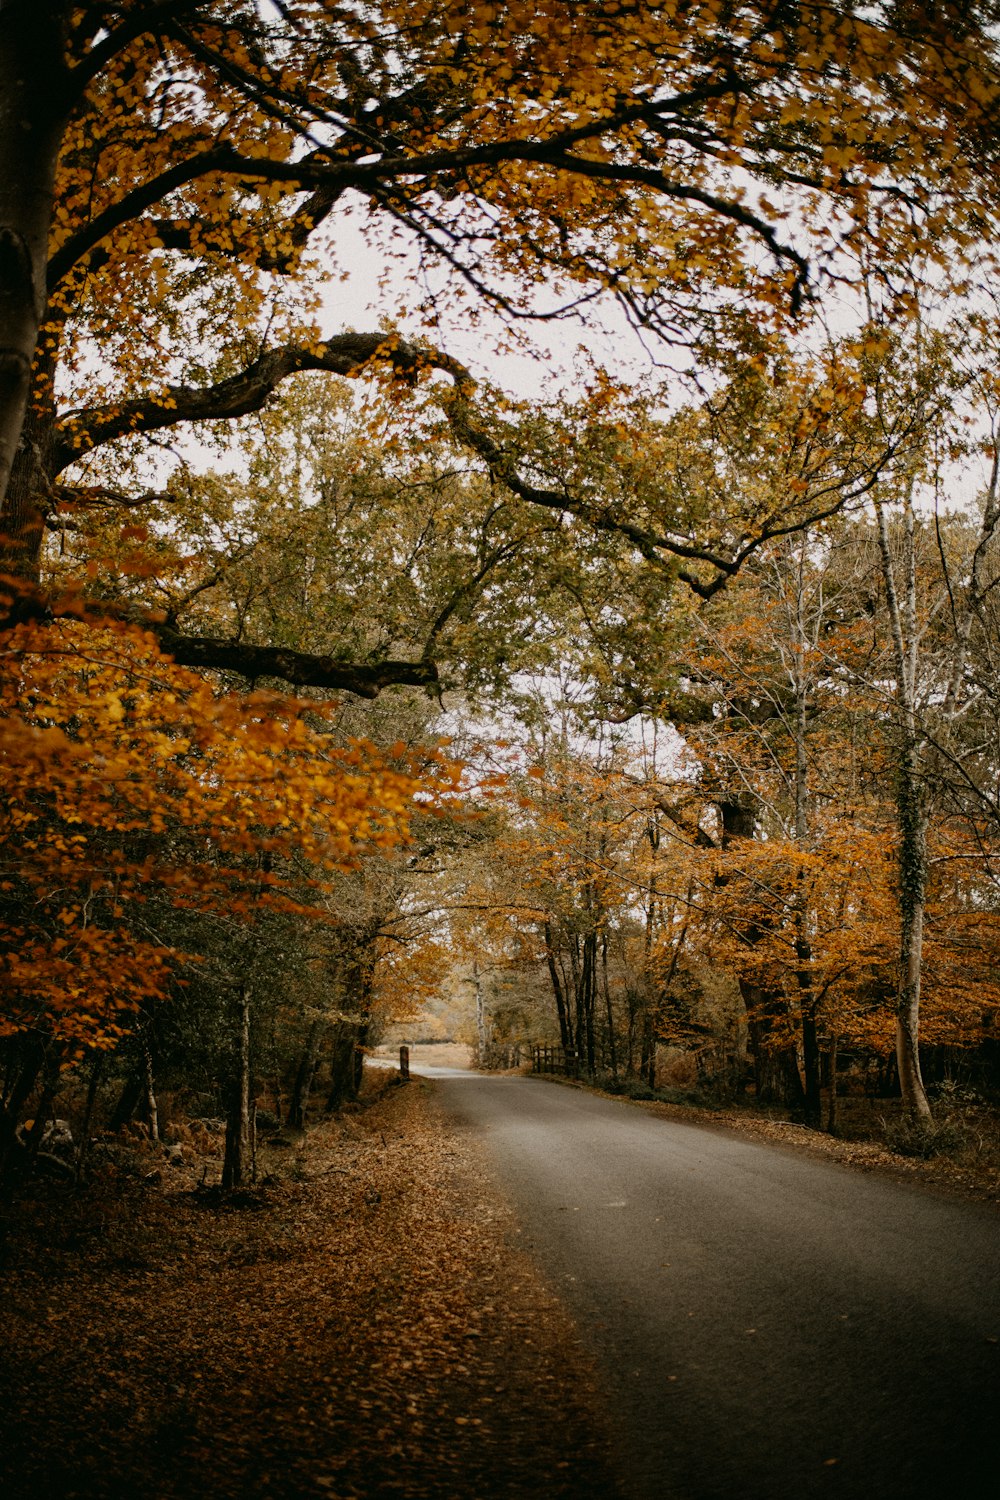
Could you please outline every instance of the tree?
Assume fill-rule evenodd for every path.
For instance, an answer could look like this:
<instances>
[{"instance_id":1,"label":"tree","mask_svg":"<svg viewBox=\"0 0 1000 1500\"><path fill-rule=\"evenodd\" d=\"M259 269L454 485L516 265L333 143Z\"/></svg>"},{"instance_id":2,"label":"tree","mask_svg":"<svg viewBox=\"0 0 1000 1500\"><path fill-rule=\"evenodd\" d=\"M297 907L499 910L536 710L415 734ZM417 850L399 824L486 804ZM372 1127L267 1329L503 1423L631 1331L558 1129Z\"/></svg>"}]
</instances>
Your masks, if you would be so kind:
<instances>
[{"instance_id":1,"label":"tree","mask_svg":"<svg viewBox=\"0 0 1000 1500\"><path fill-rule=\"evenodd\" d=\"M366 661L373 676L387 659L400 658L436 668L444 684L461 683L466 693L498 691L510 659L527 664L544 609L544 579L565 549L558 518L526 508L455 443L435 401L414 402L401 414L393 393L375 385L361 391L340 378L317 375L290 381L234 451L225 450L211 473L176 475L171 492L147 507L144 533L99 510L65 517L59 551L50 548L43 577L48 593L58 594L80 579L105 606L120 612L157 613L175 637L231 642L230 667L252 672L255 652L272 647L299 661Z\"/></svg>"},{"instance_id":2,"label":"tree","mask_svg":"<svg viewBox=\"0 0 1000 1500\"><path fill-rule=\"evenodd\" d=\"M900 1003L907 1005L904 1057L896 1066L907 1111L915 1113L908 1058L919 1068L918 1040L962 1048L989 1039L996 1000L995 978L981 945L996 919L991 868L995 835L979 817L964 827L941 794L934 746L950 744L954 770L966 739L955 672L959 655L948 615L942 565L947 558L955 604L979 534L966 518L939 516L933 531L912 512L894 525L885 513L831 525L826 535L759 559L715 609L697 621L699 689L713 698L714 714L685 728L686 741L700 764L697 793L719 811L676 821L688 840L717 850L698 879L699 923L694 938L735 971L745 992L760 1093L767 1052L785 1059L786 1096L819 1120L819 1035L900 1056ZM901 737L896 634L900 619L920 647L903 683L910 739ZM894 580L900 558L909 559L907 613L882 608L886 549ZM920 815L919 846L900 814L901 752L909 744L906 787ZM908 921L913 900L920 901L917 940ZM918 889L903 883L917 857Z\"/></svg>"},{"instance_id":3,"label":"tree","mask_svg":"<svg viewBox=\"0 0 1000 1500\"><path fill-rule=\"evenodd\" d=\"M243 698L223 693L162 657L151 640L140 646L134 634L65 623L58 627L19 626L6 635L2 692L3 846L0 943L4 988L0 1025L9 1064L2 1119L4 1151L9 1149L21 1109L40 1070L118 1045L140 1007L148 1011L166 998L193 921L221 914L249 926L258 911L320 916L307 887L355 865L362 850L390 848L406 838L413 794L434 780L424 757L422 779L386 764L372 745L331 739L319 707L260 693Z\"/></svg>"},{"instance_id":4,"label":"tree","mask_svg":"<svg viewBox=\"0 0 1000 1500\"><path fill-rule=\"evenodd\" d=\"M516 320L531 312L531 287L553 279L576 305L606 293L667 342L723 339L738 305L764 332L870 246L888 267L918 238L941 263L963 253L994 215L995 60L986 8L840 6L804 13L779 0L688 7L616 0L579 6L444 0L356 9L291 0L265 14L247 0L221 7L203 0L146 0L72 8L65 0L12 0L0 42L0 312L6 332L0 414L0 477L9 572L33 583L44 524L61 502L134 505L142 495L62 477L100 450L192 421L229 420L259 408L290 372L315 368L353 373L377 355L406 379L435 364L467 386L448 358L381 333L318 338L273 287L296 283L313 247L335 246L336 212L352 197L366 205L376 230L404 233L466 291ZM427 681L417 664L384 662L377 671L257 655L257 667L369 693L388 680ZM192 644L164 630L162 643L188 664L227 665L226 642Z\"/></svg>"}]
</instances>

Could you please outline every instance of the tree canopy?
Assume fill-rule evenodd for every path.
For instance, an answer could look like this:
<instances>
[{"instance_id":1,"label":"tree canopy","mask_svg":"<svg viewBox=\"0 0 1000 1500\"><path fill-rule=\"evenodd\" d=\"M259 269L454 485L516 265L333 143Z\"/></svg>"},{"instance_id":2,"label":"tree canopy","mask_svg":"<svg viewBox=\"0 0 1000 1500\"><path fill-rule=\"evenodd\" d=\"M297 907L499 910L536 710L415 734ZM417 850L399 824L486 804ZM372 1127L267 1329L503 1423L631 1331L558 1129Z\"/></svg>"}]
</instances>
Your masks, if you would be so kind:
<instances>
[{"instance_id":1,"label":"tree canopy","mask_svg":"<svg viewBox=\"0 0 1000 1500\"><path fill-rule=\"evenodd\" d=\"M898 311L910 301L915 257L941 276L966 277L994 221L997 74L988 7L663 3L325 5L309 0L272 7L170 0L83 6L14 0L0 42L0 217L0 316L6 329L0 407L0 485L8 491L2 521L11 572L34 579L45 519L62 503L137 504L142 494L79 481L81 461L123 439L167 433L180 423L234 418L259 408L291 372L315 368L355 373L377 357L408 380L424 366L442 366L473 394L447 356L377 333L321 332L309 309L318 267L336 268L340 217L348 203L362 206L375 255L389 255L394 235L415 244L428 264L426 292L414 291L408 311L413 333L431 329L443 289L516 320L612 296L654 339L711 349L732 336L766 338L827 289L870 272L886 305ZM478 432L480 454L511 473Z\"/></svg>"},{"instance_id":2,"label":"tree canopy","mask_svg":"<svg viewBox=\"0 0 1000 1500\"><path fill-rule=\"evenodd\" d=\"M529 669L581 681L579 722L675 723L691 757L672 785L635 787L624 750L587 769L566 742L557 776L590 788L572 809L558 788L526 834L530 785L506 827L536 928L499 936L546 965L565 1025L596 1067L601 1024L615 1053L615 961L641 976L618 991L647 1062L659 1027L692 1036L696 971L681 972L681 950L726 953L762 1054L777 1048L816 1109L821 1025L884 1043L891 986L914 1074L923 936L940 975L991 931L995 682L989 641L997 516L994 345L1000 79L994 5L706 0L385 3L7 0L0 30L0 575L7 833L23 861L5 872L5 1032L20 1060L6 1135L44 1060L118 1037L118 1009L151 1027L196 913L217 923L197 940L240 1001L226 1018L245 1126L253 993L280 933L302 959L301 1015L336 1033L344 1082L371 1027L377 972L436 973L433 943L397 962L436 840L406 842L441 765L383 720L328 705L331 692L371 701L389 686L495 692L529 725L547 713L511 676ZM490 346L544 323L573 319L582 341L605 315L644 342L654 374L627 384L582 354L577 389L539 403L503 391L486 355L457 357L447 335L460 319ZM359 271L344 248L360 228L386 307L373 328L330 327L325 289ZM950 461L976 449L994 462L980 527L965 533L940 500ZM866 895L849 874L868 849L885 858ZM860 724L873 748L872 783L852 780ZM319 1032L302 1024L300 1073L311 1076ZM301 689L303 702L259 695L262 682ZM147 921L153 888L167 928ZM668 836L687 850L665 869ZM955 1034L978 1030L964 1004ZM344 1003L313 1004L325 983Z\"/></svg>"}]
</instances>

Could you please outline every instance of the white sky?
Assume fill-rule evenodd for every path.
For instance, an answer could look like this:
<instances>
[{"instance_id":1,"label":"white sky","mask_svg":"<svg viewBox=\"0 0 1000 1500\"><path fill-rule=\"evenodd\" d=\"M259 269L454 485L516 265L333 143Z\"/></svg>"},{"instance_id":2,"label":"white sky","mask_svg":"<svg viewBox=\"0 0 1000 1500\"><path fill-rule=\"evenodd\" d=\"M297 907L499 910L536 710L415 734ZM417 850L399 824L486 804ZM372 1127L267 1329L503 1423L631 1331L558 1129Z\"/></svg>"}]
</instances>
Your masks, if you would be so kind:
<instances>
[{"instance_id":1,"label":"white sky","mask_svg":"<svg viewBox=\"0 0 1000 1500\"><path fill-rule=\"evenodd\" d=\"M510 343L510 330L497 315L481 307L474 319L472 307L462 305L449 290L445 273L429 276L414 244L407 246L397 237L390 248L380 252L364 234L364 210L347 207L334 219L336 256L343 274L330 277L323 298L323 331L328 334L346 328L369 330L388 318L407 336L428 338L466 365L476 377L491 379L512 394L530 399L549 400L564 390L579 389L581 373L587 373L588 359L634 380L652 368L651 358L617 306L610 299L585 305L580 314L556 321L521 320L516 328L524 347L521 352L499 346ZM432 330L414 303L433 295L440 326ZM559 303L540 290L537 306L545 312Z\"/></svg>"}]
</instances>

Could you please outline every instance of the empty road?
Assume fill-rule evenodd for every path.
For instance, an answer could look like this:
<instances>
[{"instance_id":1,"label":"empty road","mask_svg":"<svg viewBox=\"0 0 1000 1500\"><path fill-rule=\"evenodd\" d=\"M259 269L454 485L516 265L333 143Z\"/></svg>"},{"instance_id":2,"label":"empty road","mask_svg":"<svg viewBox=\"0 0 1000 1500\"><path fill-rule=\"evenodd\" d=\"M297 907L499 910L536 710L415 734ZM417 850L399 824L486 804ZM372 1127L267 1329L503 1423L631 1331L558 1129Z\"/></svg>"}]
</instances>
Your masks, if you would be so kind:
<instances>
[{"instance_id":1,"label":"empty road","mask_svg":"<svg viewBox=\"0 0 1000 1500\"><path fill-rule=\"evenodd\" d=\"M522 1236L564 1297L601 1372L624 1494L635 1500L809 1500L812 1496L873 1500L975 1500L1000 1493L1000 1219L991 1207L951 1200L720 1131L656 1119L632 1106L535 1078L489 1077L426 1068L457 1127L480 1136L521 1219Z\"/></svg>"}]
</instances>

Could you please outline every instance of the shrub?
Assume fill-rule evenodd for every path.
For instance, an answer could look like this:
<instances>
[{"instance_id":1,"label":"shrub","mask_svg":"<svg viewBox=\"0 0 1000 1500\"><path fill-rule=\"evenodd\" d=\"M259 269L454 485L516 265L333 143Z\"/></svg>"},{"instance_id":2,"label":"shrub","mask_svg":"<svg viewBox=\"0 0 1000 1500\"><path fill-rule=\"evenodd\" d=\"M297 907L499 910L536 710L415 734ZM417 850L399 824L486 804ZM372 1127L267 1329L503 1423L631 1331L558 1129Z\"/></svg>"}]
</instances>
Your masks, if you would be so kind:
<instances>
[{"instance_id":1,"label":"shrub","mask_svg":"<svg viewBox=\"0 0 1000 1500\"><path fill-rule=\"evenodd\" d=\"M905 1118L883 1122L885 1140L890 1149L898 1155L927 1159L940 1155L952 1154L968 1145L968 1133L963 1121L947 1115L939 1121Z\"/></svg>"}]
</instances>

